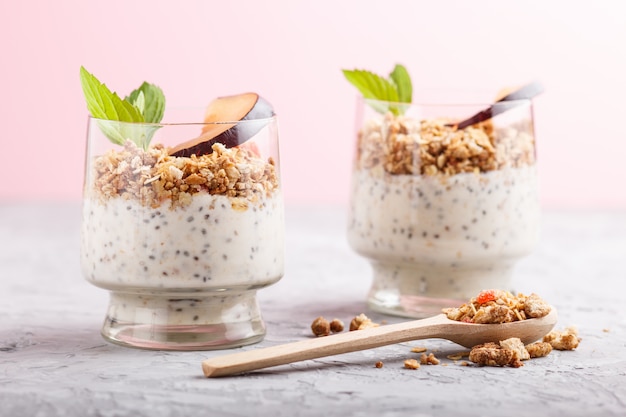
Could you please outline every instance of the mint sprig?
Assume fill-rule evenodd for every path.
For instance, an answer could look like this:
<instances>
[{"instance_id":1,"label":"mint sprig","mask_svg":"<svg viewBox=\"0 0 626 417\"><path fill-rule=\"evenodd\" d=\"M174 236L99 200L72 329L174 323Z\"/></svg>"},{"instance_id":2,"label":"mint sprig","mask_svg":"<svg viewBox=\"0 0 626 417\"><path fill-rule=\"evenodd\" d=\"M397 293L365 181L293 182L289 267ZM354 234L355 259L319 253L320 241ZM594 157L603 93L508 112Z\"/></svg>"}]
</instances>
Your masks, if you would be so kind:
<instances>
[{"instance_id":1,"label":"mint sprig","mask_svg":"<svg viewBox=\"0 0 626 417\"><path fill-rule=\"evenodd\" d=\"M147 149L153 135L160 127L149 124L158 124L163 117L165 106L165 98L161 88L145 82L128 96L122 99L94 76L81 66L80 71L80 79L88 110L94 118L100 119L98 125L107 138L114 143L122 145L129 139L142 148ZM109 123L105 121L120 122L124 123Z\"/></svg>"},{"instance_id":2,"label":"mint sprig","mask_svg":"<svg viewBox=\"0 0 626 417\"><path fill-rule=\"evenodd\" d=\"M124 99L136 106L144 116L145 122L150 123L159 123L164 115L165 105L165 98L163 92L158 86L145 82L137 89L132 91L129 96Z\"/></svg>"},{"instance_id":3,"label":"mint sprig","mask_svg":"<svg viewBox=\"0 0 626 417\"><path fill-rule=\"evenodd\" d=\"M344 75L349 82L357 88L364 98L371 99L389 103L368 103L377 111L383 113L390 111L396 115L403 114L407 107L396 103L411 103L412 99L412 85L409 73L404 66L397 64L387 78L366 70L342 70Z\"/></svg>"},{"instance_id":4,"label":"mint sprig","mask_svg":"<svg viewBox=\"0 0 626 417\"><path fill-rule=\"evenodd\" d=\"M412 99L412 85L410 77L405 67L399 64L397 64L394 69L390 74L390 78L395 84L397 88L398 93L399 101L403 103L411 103Z\"/></svg>"}]
</instances>

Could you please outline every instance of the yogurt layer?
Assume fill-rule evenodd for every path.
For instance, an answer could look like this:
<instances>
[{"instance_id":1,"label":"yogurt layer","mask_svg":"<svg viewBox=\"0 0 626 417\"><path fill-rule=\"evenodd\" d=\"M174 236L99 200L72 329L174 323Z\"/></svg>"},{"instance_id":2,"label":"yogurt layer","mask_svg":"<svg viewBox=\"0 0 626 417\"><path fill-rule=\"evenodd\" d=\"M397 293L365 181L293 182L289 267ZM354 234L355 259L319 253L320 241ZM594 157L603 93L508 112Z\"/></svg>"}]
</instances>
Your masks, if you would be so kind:
<instances>
[{"instance_id":1,"label":"yogurt layer","mask_svg":"<svg viewBox=\"0 0 626 417\"><path fill-rule=\"evenodd\" d=\"M125 292L168 292L242 290L259 288L279 280L283 273L284 261L284 215L282 194L278 191L243 210L233 208L232 199L226 196L195 193L189 204L171 209L164 207L152 208L132 199L114 198L103 201L96 199L85 199L83 208L82 253L81 259L83 271L87 279L98 286L113 290L119 289Z\"/></svg>"},{"instance_id":2,"label":"yogurt layer","mask_svg":"<svg viewBox=\"0 0 626 417\"><path fill-rule=\"evenodd\" d=\"M371 170L358 170L353 173L353 186L350 213L349 236L350 242L358 252L368 257L400 262L447 263L451 266L460 266L470 263L480 263L520 256L529 252L538 238L539 210L537 195L537 174L535 165L516 168L511 168L479 174L469 173L456 175L444 181L439 177L402 175L373 175Z\"/></svg>"},{"instance_id":3,"label":"yogurt layer","mask_svg":"<svg viewBox=\"0 0 626 417\"><path fill-rule=\"evenodd\" d=\"M400 293L433 297L460 298L484 288L499 287L508 280L514 262L531 251L537 242L540 218L537 191L537 168L533 165L479 173L465 173L452 176L443 181L439 176L391 175L369 170L354 170L348 236L351 246L360 254L371 260L375 274L374 292L388 288Z\"/></svg>"}]
</instances>

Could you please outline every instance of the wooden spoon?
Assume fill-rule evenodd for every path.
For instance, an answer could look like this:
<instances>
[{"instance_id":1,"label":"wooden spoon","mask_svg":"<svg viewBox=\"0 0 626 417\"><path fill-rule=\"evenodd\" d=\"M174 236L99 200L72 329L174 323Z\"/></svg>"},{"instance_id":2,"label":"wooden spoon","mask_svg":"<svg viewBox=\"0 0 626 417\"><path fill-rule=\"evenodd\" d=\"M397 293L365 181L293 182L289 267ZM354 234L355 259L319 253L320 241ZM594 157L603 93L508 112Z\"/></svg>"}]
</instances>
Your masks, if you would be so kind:
<instances>
[{"instance_id":1,"label":"wooden spoon","mask_svg":"<svg viewBox=\"0 0 626 417\"><path fill-rule=\"evenodd\" d=\"M204 360L201 366L206 377L218 377L311 359L367 349L414 340L432 338L440 338L449 340L469 348L482 343L499 341L514 337L520 338L525 345L543 337L552 330L558 319L556 309L552 307L551 312L545 317L501 324L474 324L450 320L443 314L425 319L412 321L304 340L292 343L227 355Z\"/></svg>"}]
</instances>

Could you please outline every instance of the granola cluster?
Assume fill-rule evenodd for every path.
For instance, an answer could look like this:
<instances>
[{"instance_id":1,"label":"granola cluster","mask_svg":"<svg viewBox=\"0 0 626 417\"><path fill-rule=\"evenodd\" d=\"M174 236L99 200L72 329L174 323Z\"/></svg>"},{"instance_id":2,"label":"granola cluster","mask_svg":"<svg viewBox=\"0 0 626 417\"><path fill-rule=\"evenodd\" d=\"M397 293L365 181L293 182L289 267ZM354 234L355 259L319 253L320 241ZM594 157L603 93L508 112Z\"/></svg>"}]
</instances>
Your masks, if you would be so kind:
<instances>
[{"instance_id":1,"label":"granola cluster","mask_svg":"<svg viewBox=\"0 0 626 417\"><path fill-rule=\"evenodd\" d=\"M333 333L339 333L344 331L344 323L339 318L335 318L330 322L322 316L320 316L313 320L311 327L311 331L316 336L327 336ZM374 322L363 313L361 313L352 319L349 326L349 331L361 330L379 326L379 324Z\"/></svg>"},{"instance_id":2,"label":"granola cluster","mask_svg":"<svg viewBox=\"0 0 626 417\"><path fill-rule=\"evenodd\" d=\"M311 330L315 336L327 336L333 333L341 333L344 329L344 325L342 321L336 318L331 321L326 320L323 316L319 316L313 321L311 325Z\"/></svg>"},{"instance_id":3,"label":"granola cluster","mask_svg":"<svg viewBox=\"0 0 626 417\"><path fill-rule=\"evenodd\" d=\"M356 158L356 166L361 169L373 169L380 167L387 173L393 175L452 175L472 172L476 173L492 171L508 167L517 167L535 164L535 147L532 126L528 123L520 123L519 126L495 130L491 121L485 122L459 130L446 119L434 119L418 120L403 116L395 116L388 112L383 118L369 120L358 135Z\"/></svg>"},{"instance_id":4,"label":"granola cluster","mask_svg":"<svg viewBox=\"0 0 626 417\"><path fill-rule=\"evenodd\" d=\"M420 368L420 363L415 359L406 359L404 362L404 367L408 369L416 370Z\"/></svg>"},{"instance_id":5,"label":"granola cluster","mask_svg":"<svg viewBox=\"0 0 626 417\"><path fill-rule=\"evenodd\" d=\"M233 209L246 210L249 203L257 202L261 197L271 195L278 187L278 178L274 162L271 158L266 161L259 158L254 151L243 146L228 149L221 144L214 144L212 153L207 155L186 157L169 156L167 149L160 145L156 145L147 150L140 149L132 141L127 141L122 150L112 150L101 156L96 157L93 163L93 191L104 202L109 199L120 197L127 200L135 199L145 206L156 208L167 202L172 209L190 204L192 195L201 192L232 197Z\"/></svg>"},{"instance_id":6,"label":"granola cluster","mask_svg":"<svg viewBox=\"0 0 626 417\"><path fill-rule=\"evenodd\" d=\"M356 316L351 320L349 328L350 331L361 330L374 327L379 327L379 324L374 322L368 317L362 313L360 315Z\"/></svg>"},{"instance_id":7,"label":"granola cluster","mask_svg":"<svg viewBox=\"0 0 626 417\"><path fill-rule=\"evenodd\" d=\"M517 368L523 366L522 361L548 355L552 350L550 343L538 342L531 344L525 346L519 338L510 338L496 343L491 342L479 345L473 347L469 354L469 360L481 366L509 366Z\"/></svg>"},{"instance_id":8,"label":"granola cluster","mask_svg":"<svg viewBox=\"0 0 626 417\"><path fill-rule=\"evenodd\" d=\"M551 307L540 297L534 293L528 296L522 294L514 295L508 291L500 290L486 290L459 307L442 309L449 319L459 321L482 324L505 323L524 320L531 318L538 318L546 316L551 311Z\"/></svg>"},{"instance_id":9,"label":"granola cluster","mask_svg":"<svg viewBox=\"0 0 626 417\"><path fill-rule=\"evenodd\" d=\"M439 359L432 352L428 354L424 353L427 348L414 348L410 351L416 353L421 353L419 360L411 358L404 360L404 367L408 369L412 369L414 370L418 369L423 365L438 365L441 363Z\"/></svg>"},{"instance_id":10,"label":"granola cluster","mask_svg":"<svg viewBox=\"0 0 626 417\"><path fill-rule=\"evenodd\" d=\"M448 355L447 358L456 362L466 356L472 362L480 366L512 367L517 368L523 366L523 361L547 356L554 350L573 350L578 347L581 339L579 337L575 327L571 326L562 331L554 330L545 336L543 340L525 345L519 338L515 337L500 341L499 343L490 342L474 346L470 352L464 352ZM439 361L432 353L428 355L422 353L420 360L420 365L429 364L439 364ZM460 365L468 366L467 362L461 362ZM418 350L411 350L415 352Z\"/></svg>"},{"instance_id":11,"label":"granola cluster","mask_svg":"<svg viewBox=\"0 0 626 417\"><path fill-rule=\"evenodd\" d=\"M551 331L548 335L544 336L543 341L550 344L553 349L560 350L573 350L577 348L581 340L579 336L576 327L571 326L562 331L556 330Z\"/></svg>"},{"instance_id":12,"label":"granola cluster","mask_svg":"<svg viewBox=\"0 0 626 417\"><path fill-rule=\"evenodd\" d=\"M435 357L434 353L430 352L427 356L425 352L420 355L420 364L425 365L437 365L441 364L439 359Z\"/></svg>"}]
</instances>

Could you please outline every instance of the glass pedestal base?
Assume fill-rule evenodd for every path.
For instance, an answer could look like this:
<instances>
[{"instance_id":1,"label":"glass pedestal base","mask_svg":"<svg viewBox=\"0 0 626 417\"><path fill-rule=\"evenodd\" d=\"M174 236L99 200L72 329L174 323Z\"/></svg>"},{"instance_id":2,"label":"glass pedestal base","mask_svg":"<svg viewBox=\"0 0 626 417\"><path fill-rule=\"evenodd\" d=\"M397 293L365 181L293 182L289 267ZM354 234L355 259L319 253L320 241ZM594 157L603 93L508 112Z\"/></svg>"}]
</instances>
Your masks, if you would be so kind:
<instances>
[{"instance_id":1,"label":"glass pedestal base","mask_svg":"<svg viewBox=\"0 0 626 417\"><path fill-rule=\"evenodd\" d=\"M179 294L139 294L112 292L106 318L101 332L104 338L113 343L125 346L145 349L183 351L188 350L209 350L231 348L260 342L265 336L265 326L260 314L255 292L247 292L228 295L195 295L187 294L183 297Z\"/></svg>"},{"instance_id":2,"label":"glass pedestal base","mask_svg":"<svg viewBox=\"0 0 626 417\"><path fill-rule=\"evenodd\" d=\"M417 264L399 264L371 261L374 277L373 283L367 298L368 306L375 311L392 315L416 318L424 318L433 316L441 313L443 308L459 306L485 289L497 289L510 290L510 285L514 262L484 265L477 267L467 267L461 268L437 265Z\"/></svg>"}]
</instances>

